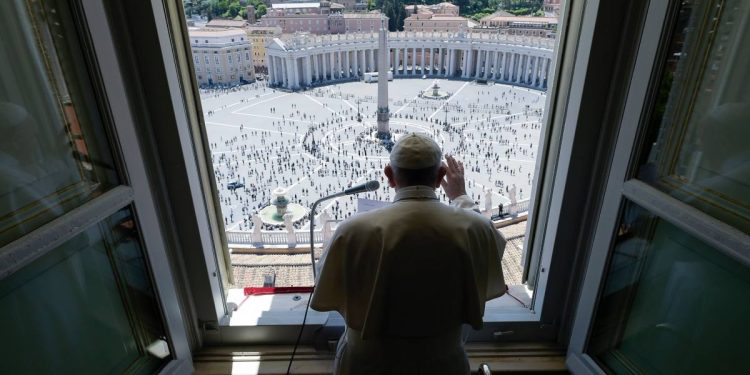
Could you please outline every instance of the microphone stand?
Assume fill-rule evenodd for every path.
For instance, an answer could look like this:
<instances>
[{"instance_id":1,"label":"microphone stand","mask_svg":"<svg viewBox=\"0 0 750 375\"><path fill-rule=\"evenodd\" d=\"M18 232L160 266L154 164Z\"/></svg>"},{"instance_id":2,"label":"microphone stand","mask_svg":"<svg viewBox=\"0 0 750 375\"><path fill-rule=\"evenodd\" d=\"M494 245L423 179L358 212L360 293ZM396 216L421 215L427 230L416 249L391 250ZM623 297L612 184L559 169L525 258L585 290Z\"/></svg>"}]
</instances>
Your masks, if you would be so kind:
<instances>
[{"instance_id":1,"label":"microphone stand","mask_svg":"<svg viewBox=\"0 0 750 375\"><path fill-rule=\"evenodd\" d=\"M314 217L317 206L324 201L340 197L347 194L344 192L340 192L335 194L323 197L314 202L310 211L309 217L310 225L310 248L311 262L313 274L313 280L315 280L317 275L314 253Z\"/></svg>"}]
</instances>

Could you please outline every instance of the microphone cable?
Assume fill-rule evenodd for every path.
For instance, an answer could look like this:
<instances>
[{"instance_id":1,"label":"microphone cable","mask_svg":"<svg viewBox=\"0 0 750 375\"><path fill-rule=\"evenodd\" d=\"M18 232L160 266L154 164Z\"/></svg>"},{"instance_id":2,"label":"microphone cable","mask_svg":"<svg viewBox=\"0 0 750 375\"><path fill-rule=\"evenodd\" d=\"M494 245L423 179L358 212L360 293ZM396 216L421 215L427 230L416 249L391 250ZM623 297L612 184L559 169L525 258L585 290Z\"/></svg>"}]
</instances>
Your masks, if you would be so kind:
<instances>
[{"instance_id":1,"label":"microphone cable","mask_svg":"<svg viewBox=\"0 0 750 375\"><path fill-rule=\"evenodd\" d=\"M301 340L301 337L305 328L306 320L310 306L311 299L315 289L315 283L313 283L313 286L307 301L302 323L297 336L289 362L287 370L285 375L290 375L291 367L297 350Z\"/></svg>"}]
</instances>

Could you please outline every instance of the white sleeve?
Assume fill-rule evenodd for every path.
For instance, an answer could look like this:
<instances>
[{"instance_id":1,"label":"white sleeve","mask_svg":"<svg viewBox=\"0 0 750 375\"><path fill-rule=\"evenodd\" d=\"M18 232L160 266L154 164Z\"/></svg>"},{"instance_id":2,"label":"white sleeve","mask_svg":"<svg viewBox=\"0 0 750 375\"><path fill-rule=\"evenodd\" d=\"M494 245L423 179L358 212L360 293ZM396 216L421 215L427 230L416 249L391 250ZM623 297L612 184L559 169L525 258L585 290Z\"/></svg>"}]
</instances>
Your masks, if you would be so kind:
<instances>
[{"instance_id":1,"label":"white sleeve","mask_svg":"<svg viewBox=\"0 0 750 375\"><path fill-rule=\"evenodd\" d=\"M452 206L457 208L473 210L478 211L478 209L471 198L467 195L461 195L452 200L451 205Z\"/></svg>"}]
</instances>

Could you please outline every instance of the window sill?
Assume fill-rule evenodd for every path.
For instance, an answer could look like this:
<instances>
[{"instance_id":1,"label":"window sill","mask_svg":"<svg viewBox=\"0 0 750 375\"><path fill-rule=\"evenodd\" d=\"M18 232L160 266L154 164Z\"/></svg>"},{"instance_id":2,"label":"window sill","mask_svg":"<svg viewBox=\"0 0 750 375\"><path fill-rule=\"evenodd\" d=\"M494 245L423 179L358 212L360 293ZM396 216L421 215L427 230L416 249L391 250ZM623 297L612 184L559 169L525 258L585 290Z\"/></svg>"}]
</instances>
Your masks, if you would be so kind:
<instances>
[{"instance_id":1,"label":"window sill","mask_svg":"<svg viewBox=\"0 0 750 375\"><path fill-rule=\"evenodd\" d=\"M227 304L235 309L225 325L230 327L253 326L298 325L302 323L309 293L298 293L244 296L243 289L230 289L227 298ZM539 317L526 307L531 303L531 292L522 285L510 285L510 292L513 297L508 294L501 297L487 302L484 319L485 322L537 321ZM329 312L320 312L310 309L307 316L306 325L335 325L337 321L344 321L333 316L329 317Z\"/></svg>"},{"instance_id":2,"label":"window sill","mask_svg":"<svg viewBox=\"0 0 750 375\"><path fill-rule=\"evenodd\" d=\"M565 351L554 345L543 343L473 343L465 345L473 374L481 363L488 363L493 374L508 373L568 373L565 364ZM229 346L207 347L193 354L195 374L269 374L285 374L292 347L287 345L280 346ZM295 374L330 374L332 369L333 352L315 351L311 346L301 346L297 351L291 372Z\"/></svg>"}]
</instances>

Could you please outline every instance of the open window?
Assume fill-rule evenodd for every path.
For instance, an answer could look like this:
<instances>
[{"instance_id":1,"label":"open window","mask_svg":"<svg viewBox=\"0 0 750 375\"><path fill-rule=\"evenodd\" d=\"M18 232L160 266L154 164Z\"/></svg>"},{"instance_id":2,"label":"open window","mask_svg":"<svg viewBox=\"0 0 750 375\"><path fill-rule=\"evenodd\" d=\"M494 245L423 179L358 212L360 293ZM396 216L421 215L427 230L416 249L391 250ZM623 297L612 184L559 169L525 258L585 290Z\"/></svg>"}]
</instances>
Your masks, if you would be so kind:
<instances>
[{"instance_id":1,"label":"open window","mask_svg":"<svg viewBox=\"0 0 750 375\"><path fill-rule=\"evenodd\" d=\"M750 281L750 232L747 196L750 183L747 158L748 109L748 52L739 46L747 45L750 9L745 1L687 1L651 2L645 22L612 164L596 231L569 350L568 364L575 373L703 373L707 372L742 373L749 371L740 340L750 333L742 323L749 310L747 292Z\"/></svg>"},{"instance_id":2,"label":"open window","mask_svg":"<svg viewBox=\"0 0 750 375\"><path fill-rule=\"evenodd\" d=\"M374 139L377 99L376 78L378 71L377 33L268 35L257 40L265 51L266 74L256 74L246 82L224 75L221 82L204 70L217 70L214 64L202 66L202 56L214 56L224 70L241 69L228 59L236 49L258 48L252 38L231 42L226 36L232 31L193 16L186 25L181 10L170 9L167 16L174 37L162 36L173 45L180 75L192 77L185 87L199 120L192 135L208 162L202 173L209 178L218 230L227 242L217 245L226 282L211 292L226 296L227 314L216 319L220 331L254 332L300 324L308 295L292 288L312 286L308 210L315 199L370 179L385 181L382 172L389 152ZM394 134L415 131L427 132L439 140L445 152L454 154L466 164L468 193L508 241L503 260L503 270L510 288L508 295L488 303L485 320L491 324L476 337L491 338L501 325L540 321L552 255L559 207L551 205L553 192L565 183L571 140L563 137L576 129L573 122L563 129L565 107L573 66L583 7L563 4L542 21L547 32L539 36L523 22L509 29L423 33L389 32L388 53L390 123ZM392 199L393 191L383 188L376 192L329 201L315 216L315 259L337 224L368 204ZM308 318L308 325L342 324L337 317L313 312ZM280 335L273 340L288 341L291 337Z\"/></svg>"}]
</instances>

